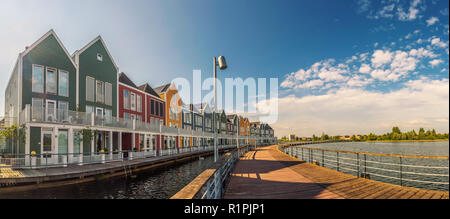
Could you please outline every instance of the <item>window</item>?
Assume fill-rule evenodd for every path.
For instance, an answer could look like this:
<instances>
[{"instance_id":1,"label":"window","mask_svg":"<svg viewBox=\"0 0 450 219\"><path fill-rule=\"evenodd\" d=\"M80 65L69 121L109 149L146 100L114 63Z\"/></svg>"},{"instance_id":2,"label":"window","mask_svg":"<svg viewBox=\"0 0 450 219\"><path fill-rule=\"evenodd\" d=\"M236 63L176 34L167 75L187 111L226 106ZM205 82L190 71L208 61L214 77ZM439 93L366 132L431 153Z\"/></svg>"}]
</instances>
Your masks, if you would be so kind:
<instances>
[{"instance_id":1,"label":"window","mask_svg":"<svg viewBox=\"0 0 450 219\"><path fill-rule=\"evenodd\" d=\"M32 121L42 121L43 115L43 99L37 98L32 98Z\"/></svg>"},{"instance_id":2,"label":"window","mask_svg":"<svg viewBox=\"0 0 450 219\"><path fill-rule=\"evenodd\" d=\"M128 113L124 113L124 119L129 120L130 119L130 115Z\"/></svg>"},{"instance_id":3,"label":"window","mask_svg":"<svg viewBox=\"0 0 450 219\"><path fill-rule=\"evenodd\" d=\"M95 101L94 96L95 89L94 91L95 83L95 79L91 77L87 76L86 79L86 100L92 102L94 102Z\"/></svg>"},{"instance_id":4,"label":"window","mask_svg":"<svg viewBox=\"0 0 450 219\"><path fill-rule=\"evenodd\" d=\"M100 81L97 80L96 85L96 101L100 103L104 103L104 82Z\"/></svg>"},{"instance_id":5,"label":"window","mask_svg":"<svg viewBox=\"0 0 450 219\"><path fill-rule=\"evenodd\" d=\"M159 108L158 105L159 107L159 102L156 102L156 115L159 115Z\"/></svg>"},{"instance_id":6,"label":"window","mask_svg":"<svg viewBox=\"0 0 450 219\"><path fill-rule=\"evenodd\" d=\"M130 99L131 110L135 111L136 109L136 100L135 95L136 94L132 93L131 92Z\"/></svg>"},{"instance_id":7,"label":"window","mask_svg":"<svg viewBox=\"0 0 450 219\"><path fill-rule=\"evenodd\" d=\"M131 120L135 120L136 116L132 114L131 113L130 118Z\"/></svg>"},{"instance_id":8,"label":"window","mask_svg":"<svg viewBox=\"0 0 450 219\"><path fill-rule=\"evenodd\" d=\"M154 124L154 118L152 116L150 119L150 124Z\"/></svg>"},{"instance_id":9,"label":"window","mask_svg":"<svg viewBox=\"0 0 450 219\"><path fill-rule=\"evenodd\" d=\"M106 82L105 85L105 104L109 106L112 106L112 84Z\"/></svg>"},{"instance_id":10,"label":"window","mask_svg":"<svg viewBox=\"0 0 450 219\"><path fill-rule=\"evenodd\" d=\"M69 95L69 81L68 72L59 70L59 87L58 92L60 97L61 96L68 97Z\"/></svg>"},{"instance_id":11,"label":"window","mask_svg":"<svg viewBox=\"0 0 450 219\"><path fill-rule=\"evenodd\" d=\"M105 109L105 118L109 120L110 119L112 119L112 110L110 109Z\"/></svg>"},{"instance_id":12,"label":"window","mask_svg":"<svg viewBox=\"0 0 450 219\"><path fill-rule=\"evenodd\" d=\"M136 104L137 110L138 112L142 112L141 98L143 98L139 95L137 95L137 99Z\"/></svg>"},{"instance_id":13,"label":"window","mask_svg":"<svg viewBox=\"0 0 450 219\"><path fill-rule=\"evenodd\" d=\"M103 61L103 57L102 54L98 53L97 56L97 60L101 62Z\"/></svg>"},{"instance_id":14,"label":"window","mask_svg":"<svg viewBox=\"0 0 450 219\"><path fill-rule=\"evenodd\" d=\"M86 113L93 113L94 111L94 107L92 106L86 105Z\"/></svg>"},{"instance_id":15,"label":"window","mask_svg":"<svg viewBox=\"0 0 450 219\"><path fill-rule=\"evenodd\" d=\"M68 110L69 106L68 102L62 101L58 101L58 117L60 121L68 121Z\"/></svg>"},{"instance_id":16,"label":"window","mask_svg":"<svg viewBox=\"0 0 450 219\"><path fill-rule=\"evenodd\" d=\"M138 121L142 121L142 116L138 115L137 118Z\"/></svg>"},{"instance_id":17,"label":"window","mask_svg":"<svg viewBox=\"0 0 450 219\"><path fill-rule=\"evenodd\" d=\"M124 90L124 96L123 100L124 98L124 104L123 102L124 106L122 106L126 109L127 109L131 108L129 106L129 94L128 90Z\"/></svg>"},{"instance_id":18,"label":"window","mask_svg":"<svg viewBox=\"0 0 450 219\"><path fill-rule=\"evenodd\" d=\"M32 92L43 93L44 91L44 67L36 65L33 65L32 72Z\"/></svg>"},{"instance_id":19,"label":"window","mask_svg":"<svg viewBox=\"0 0 450 219\"><path fill-rule=\"evenodd\" d=\"M150 113L151 115L155 115L155 109L154 111L155 102L156 101L152 100L150 102Z\"/></svg>"},{"instance_id":20,"label":"window","mask_svg":"<svg viewBox=\"0 0 450 219\"><path fill-rule=\"evenodd\" d=\"M164 116L163 103L160 103L160 116L163 117Z\"/></svg>"},{"instance_id":21,"label":"window","mask_svg":"<svg viewBox=\"0 0 450 219\"><path fill-rule=\"evenodd\" d=\"M51 68L47 68L46 79L46 93L52 94L56 94L57 93L56 86L56 70Z\"/></svg>"}]
</instances>

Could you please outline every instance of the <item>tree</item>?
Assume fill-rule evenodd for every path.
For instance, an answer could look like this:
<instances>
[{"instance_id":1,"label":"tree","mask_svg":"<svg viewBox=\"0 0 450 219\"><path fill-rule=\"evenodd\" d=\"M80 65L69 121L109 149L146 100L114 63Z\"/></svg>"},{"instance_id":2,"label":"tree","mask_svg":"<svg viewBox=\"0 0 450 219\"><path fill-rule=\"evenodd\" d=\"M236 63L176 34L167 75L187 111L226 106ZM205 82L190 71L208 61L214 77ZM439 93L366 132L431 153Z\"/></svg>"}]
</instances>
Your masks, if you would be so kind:
<instances>
[{"instance_id":1,"label":"tree","mask_svg":"<svg viewBox=\"0 0 450 219\"><path fill-rule=\"evenodd\" d=\"M400 127L393 127L392 132L393 133L401 134L401 132L399 128Z\"/></svg>"}]
</instances>

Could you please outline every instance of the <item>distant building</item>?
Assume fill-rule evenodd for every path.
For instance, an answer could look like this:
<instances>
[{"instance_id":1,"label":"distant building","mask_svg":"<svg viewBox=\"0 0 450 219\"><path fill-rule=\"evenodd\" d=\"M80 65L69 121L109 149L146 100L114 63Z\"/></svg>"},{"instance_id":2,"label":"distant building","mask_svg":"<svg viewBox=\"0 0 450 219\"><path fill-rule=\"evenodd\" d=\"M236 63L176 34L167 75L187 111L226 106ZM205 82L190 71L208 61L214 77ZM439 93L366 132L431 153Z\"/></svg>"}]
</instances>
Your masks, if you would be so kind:
<instances>
[{"instance_id":1,"label":"distant building","mask_svg":"<svg viewBox=\"0 0 450 219\"><path fill-rule=\"evenodd\" d=\"M291 134L290 137L290 141L295 141L296 139L296 138L295 134Z\"/></svg>"}]
</instances>

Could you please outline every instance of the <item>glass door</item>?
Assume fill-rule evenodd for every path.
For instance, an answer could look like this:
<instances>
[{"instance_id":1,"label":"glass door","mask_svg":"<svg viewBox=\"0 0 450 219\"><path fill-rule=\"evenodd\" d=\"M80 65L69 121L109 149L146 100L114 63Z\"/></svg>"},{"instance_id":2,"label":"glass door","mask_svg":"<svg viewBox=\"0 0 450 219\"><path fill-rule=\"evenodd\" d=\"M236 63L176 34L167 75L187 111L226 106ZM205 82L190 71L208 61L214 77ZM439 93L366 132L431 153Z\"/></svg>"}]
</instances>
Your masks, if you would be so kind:
<instances>
[{"instance_id":1,"label":"glass door","mask_svg":"<svg viewBox=\"0 0 450 219\"><path fill-rule=\"evenodd\" d=\"M46 121L52 122L56 121L56 101L52 100L47 100L46 105Z\"/></svg>"},{"instance_id":2,"label":"glass door","mask_svg":"<svg viewBox=\"0 0 450 219\"><path fill-rule=\"evenodd\" d=\"M42 145L41 149L42 153L40 154L42 154L44 158L51 158L52 156L53 151L53 147L52 132L42 132L41 139Z\"/></svg>"}]
</instances>

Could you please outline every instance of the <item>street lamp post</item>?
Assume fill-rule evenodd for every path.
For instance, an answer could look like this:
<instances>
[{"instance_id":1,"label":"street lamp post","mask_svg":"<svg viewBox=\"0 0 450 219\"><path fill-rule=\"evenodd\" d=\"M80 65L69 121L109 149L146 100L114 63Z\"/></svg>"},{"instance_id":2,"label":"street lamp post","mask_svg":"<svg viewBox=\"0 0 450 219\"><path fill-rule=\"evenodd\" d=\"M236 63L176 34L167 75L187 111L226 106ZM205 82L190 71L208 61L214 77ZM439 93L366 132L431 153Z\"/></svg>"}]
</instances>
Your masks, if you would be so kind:
<instances>
[{"instance_id":1,"label":"street lamp post","mask_svg":"<svg viewBox=\"0 0 450 219\"><path fill-rule=\"evenodd\" d=\"M213 59L213 67L214 91L214 107L213 120L213 124L217 126L216 116L217 106L217 91L216 87L217 71L217 65L219 66L220 70L224 70L227 69L227 65L226 62L225 57L221 56L217 59L215 56ZM214 130L214 162L217 162L218 158L217 138L218 130L219 127L215 127Z\"/></svg>"}]
</instances>

